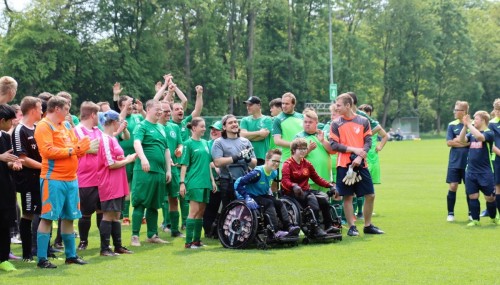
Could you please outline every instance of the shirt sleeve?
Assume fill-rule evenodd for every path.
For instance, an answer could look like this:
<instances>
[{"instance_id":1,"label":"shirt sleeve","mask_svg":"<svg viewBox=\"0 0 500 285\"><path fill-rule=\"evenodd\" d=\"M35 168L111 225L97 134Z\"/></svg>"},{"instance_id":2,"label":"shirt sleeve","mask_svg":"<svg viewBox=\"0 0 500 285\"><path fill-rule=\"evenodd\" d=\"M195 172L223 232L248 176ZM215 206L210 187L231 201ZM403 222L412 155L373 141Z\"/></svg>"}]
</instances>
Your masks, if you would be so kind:
<instances>
[{"instance_id":1,"label":"shirt sleeve","mask_svg":"<svg viewBox=\"0 0 500 285\"><path fill-rule=\"evenodd\" d=\"M142 142L143 141L146 129L146 127L145 129L141 123L139 124L138 124L134 131L133 136L134 134L134 141L137 140Z\"/></svg>"},{"instance_id":2,"label":"shirt sleeve","mask_svg":"<svg viewBox=\"0 0 500 285\"><path fill-rule=\"evenodd\" d=\"M293 184L291 180L291 170L290 163L285 161L285 163L283 163L282 170L282 176L281 183L284 189L288 191L289 192L293 188Z\"/></svg>"},{"instance_id":3,"label":"shirt sleeve","mask_svg":"<svg viewBox=\"0 0 500 285\"><path fill-rule=\"evenodd\" d=\"M190 165L191 149L191 143L190 145L189 143L184 145L183 153L179 164L188 166Z\"/></svg>"},{"instance_id":4,"label":"shirt sleeve","mask_svg":"<svg viewBox=\"0 0 500 285\"><path fill-rule=\"evenodd\" d=\"M274 119L274 120L272 132L273 136L276 135L282 135L281 120L277 118Z\"/></svg>"},{"instance_id":5,"label":"shirt sleeve","mask_svg":"<svg viewBox=\"0 0 500 285\"><path fill-rule=\"evenodd\" d=\"M54 146L53 137L53 132L49 125L45 122L40 122L35 130L35 139L37 143L40 154L47 159L58 159L70 157L69 148L62 148ZM68 131L68 133L72 142L75 143L76 138L72 131Z\"/></svg>"}]
</instances>

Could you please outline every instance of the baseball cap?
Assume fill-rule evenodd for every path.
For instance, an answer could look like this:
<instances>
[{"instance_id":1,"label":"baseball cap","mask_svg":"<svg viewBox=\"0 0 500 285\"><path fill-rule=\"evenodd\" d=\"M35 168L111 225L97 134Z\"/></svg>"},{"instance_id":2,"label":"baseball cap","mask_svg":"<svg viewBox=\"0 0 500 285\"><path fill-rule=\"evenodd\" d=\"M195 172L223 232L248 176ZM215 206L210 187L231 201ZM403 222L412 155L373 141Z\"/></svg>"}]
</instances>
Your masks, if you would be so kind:
<instances>
[{"instance_id":1,"label":"baseball cap","mask_svg":"<svg viewBox=\"0 0 500 285\"><path fill-rule=\"evenodd\" d=\"M250 97L245 101L243 102L246 104L260 104L261 102L260 98L256 96L252 96Z\"/></svg>"},{"instance_id":2,"label":"baseball cap","mask_svg":"<svg viewBox=\"0 0 500 285\"><path fill-rule=\"evenodd\" d=\"M213 128L220 131L222 130L222 123L220 120L215 122L209 127L212 128Z\"/></svg>"},{"instance_id":3,"label":"baseball cap","mask_svg":"<svg viewBox=\"0 0 500 285\"><path fill-rule=\"evenodd\" d=\"M103 114L99 116L99 122L103 127L107 121L119 121L119 113L113 110L109 110L100 114Z\"/></svg>"}]
</instances>

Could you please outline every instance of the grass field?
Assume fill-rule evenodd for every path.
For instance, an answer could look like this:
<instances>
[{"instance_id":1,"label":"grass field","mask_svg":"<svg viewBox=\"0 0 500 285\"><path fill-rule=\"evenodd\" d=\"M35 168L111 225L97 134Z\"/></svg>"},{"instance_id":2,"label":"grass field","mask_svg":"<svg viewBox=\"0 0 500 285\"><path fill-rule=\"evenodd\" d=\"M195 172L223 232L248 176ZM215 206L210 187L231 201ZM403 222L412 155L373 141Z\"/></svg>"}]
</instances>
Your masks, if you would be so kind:
<instances>
[{"instance_id":1,"label":"grass field","mask_svg":"<svg viewBox=\"0 0 500 285\"><path fill-rule=\"evenodd\" d=\"M381 154L383 184L376 186L376 197L374 224L386 231L385 235L376 236L344 237L343 241L333 244L313 244L290 248L236 250L223 249L216 240L206 240L207 248L200 250L184 250L182 239L176 239L168 245L152 245L144 243L141 248L133 248L136 254L116 257L100 257L98 232L93 224L88 250L78 253L90 263L84 266L66 266L63 261L54 261L59 267L54 270L39 270L32 264L15 263L19 271L11 273L0 273L0 284L186 284L276 284L280 283L327 284L500 284L497 272L499 256L497 247L500 234L500 226L489 225L489 218L482 221L482 226L477 228L466 228L467 218L464 189L461 185L457 196L456 223L446 223L446 199L447 187L445 180L448 150L443 140L423 140L417 141L389 142ZM123 227L124 243L128 245L130 238L130 228ZM21 246L13 246L14 254L21 255ZM145 239L145 226L142 226L141 240ZM162 233L161 237L173 240ZM358 228L362 229L362 225L358 221ZM480 200L483 208L485 200Z\"/></svg>"}]
</instances>

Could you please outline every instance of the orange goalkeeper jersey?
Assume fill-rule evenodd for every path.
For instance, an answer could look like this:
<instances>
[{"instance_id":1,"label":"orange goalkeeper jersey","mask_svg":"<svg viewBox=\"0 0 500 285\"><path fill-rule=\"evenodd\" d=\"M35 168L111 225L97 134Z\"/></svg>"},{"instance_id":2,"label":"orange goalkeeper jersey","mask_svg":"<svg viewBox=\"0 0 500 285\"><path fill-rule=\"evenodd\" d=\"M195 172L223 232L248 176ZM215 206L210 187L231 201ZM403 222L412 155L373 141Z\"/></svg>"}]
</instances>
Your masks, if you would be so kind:
<instances>
[{"instance_id":1,"label":"orange goalkeeper jersey","mask_svg":"<svg viewBox=\"0 0 500 285\"><path fill-rule=\"evenodd\" d=\"M69 150L71 148L75 149L78 141L68 122L64 122L58 125L52 124L48 119L44 118L37 125L35 132L35 137L42 160L41 178L67 181L71 181L77 178L78 159L74 151L71 156Z\"/></svg>"},{"instance_id":2,"label":"orange goalkeeper jersey","mask_svg":"<svg viewBox=\"0 0 500 285\"><path fill-rule=\"evenodd\" d=\"M367 140L371 140L371 136L372 134L369 122L366 118L357 115L348 119L343 116L332 122L329 137L338 144L349 147L364 148ZM347 152L343 153L339 151L338 156L337 166L346 167L351 162L350 157L351 153ZM364 167L367 167L366 161ZM367 153L370 147L366 151Z\"/></svg>"}]
</instances>

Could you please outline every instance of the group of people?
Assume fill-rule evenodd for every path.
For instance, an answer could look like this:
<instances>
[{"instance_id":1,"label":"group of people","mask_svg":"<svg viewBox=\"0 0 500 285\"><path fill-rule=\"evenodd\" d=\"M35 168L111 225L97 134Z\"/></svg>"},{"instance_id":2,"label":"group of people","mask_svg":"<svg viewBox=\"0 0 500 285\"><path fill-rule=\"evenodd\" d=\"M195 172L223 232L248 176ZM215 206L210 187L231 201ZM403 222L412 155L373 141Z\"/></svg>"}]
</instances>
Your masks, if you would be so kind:
<instances>
[{"instance_id":1,"label":"group of people","mask_svg":"<svg viewBox=\"0 0 500 285\"><path fill-rule=\"evenodd\" d=\"M491 223L500 225L500 99L496 99L493 104L493 110L490 114L486 111L478 111L474 113L473 118L469 115L469 104L465 101L456 101L453 112L455 120L449 123L447 130L447 144L450 148L448 168L446 181L449 185L449 190L447 196L447 207L448 213L447 222L455 222L455 207L458 185L464 181L469 219L468 227L475 227L480 225L480 217L489 216ZM480 209L479 192L483 193L487 208L481 213ZM495 215L498 210L499 218Z\"/></svg>"},{"instance_id":2,"label":"group of people","mask_svg":"<svg viewBox=\"0 0 500 285\"><path fill-rule=\"evenodd\" d=\"M354 219L364 219L364 234L384 234L382 230L371 224L375 194L373 184L380 183L378 155L389 138L380 125L369 116L373 110L368 104L358 107L355 93L342 93L331 106L332 118L327 125L320 124L315 110L295 111L296 97L288 92L270 102L271 116L262 115L261 99L253 95L245 101L249 116L242 119L240 124L234 115L226 115L210 126L210 141L202 139L207 127L201 115L203 107L203 86L197 86L194 110L186 117L187 98L175 84L171 75L164 75L164 81L156 84L154 97L144 104L136 98L122 94L120 83L113 85L113 103L85 101L81 104L79 118L70 114L71 94L63 91L55 95L45 92L36 97L28 96L22 98L20 105L23 117L14 129L12 123L16 113L8 104L16 95L17 81L5 75L0 81L0 183L7 186L0 193L0 270L11 271L16 269L8 260L10 251L10 227L15 216L16 190L21 196L22 216L19 223L24 262L37 262L38 268L57 268L48 258L53 221L60 221L60 242L54 244L64 249L67 264L87 264L76 253L87 248L92 215L95 214L101 240L101 256L111 256L134 253L122 244L122 226L131 225L131 246L141 246L141 226L144 222L148 230L145 242L161 244L169 243L158 234L158 209L162 209L163 217L161 229L175 237L185 238L185 249L204 248L201 236L203 229L206 236L214 235L213 226L221 209L235 199L242 198L253 208L260 207L268 214L276 237L299 235L300 227L291 222L284 206L273 194L280 188L283 194L293 197L304 207L310 207L316 216L323 215L323 227L318 227L314 235L320 236L341 231L331 221L328 193L334 196L335 203L343 203L349 236L359 236ZM73 222L77 218L80 243L76 246ZM382 137L380 142L372 137Z\"/></svg>"}]
</instances>

